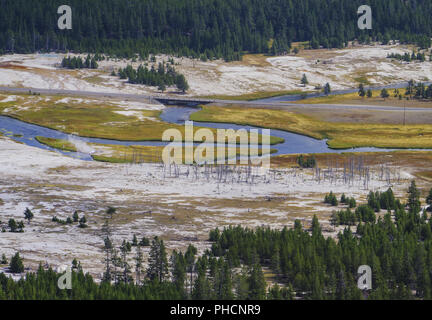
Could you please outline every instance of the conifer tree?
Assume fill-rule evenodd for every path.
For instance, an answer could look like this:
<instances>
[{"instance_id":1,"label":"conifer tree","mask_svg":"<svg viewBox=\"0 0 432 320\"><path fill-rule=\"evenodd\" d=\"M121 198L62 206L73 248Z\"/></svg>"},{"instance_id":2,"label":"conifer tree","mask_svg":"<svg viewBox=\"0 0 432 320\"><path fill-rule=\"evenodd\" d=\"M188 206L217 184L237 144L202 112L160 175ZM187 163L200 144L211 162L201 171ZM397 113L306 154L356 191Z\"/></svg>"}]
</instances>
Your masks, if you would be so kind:
<instances>
[{"instance_id":1,"label":"conifer tree","mask_svg":"<svg viewBox=\"0 0 432 320\"><path fill-rule=\"evenodd\" d=\"M30 222L33 218L34 216L32 212L29 208L26 208L24 214L25 219L29 221L27 222L30 223Z\"/></svg>"},{"instance_id":2,"label":"conifer tree","mask_svg":"<svg viewBox=\"0 0 432 320\"><path fill-rule=\"evenodd\" d=\"M428 210L428 211L432 211L432 188L431 188L428 195L426 199L426 204L429 205Z\"/></svg>"},{"instance_id":3,"label":"conifer tree","mask_svg":"<svg viewBox=\"0 0 432 320\"><path fill-rule=\"evenodd\" d=\"M359 86L359 90L358 92L359 96L363 98L364 96L365 98L366 93L364 87L365 86L361 83Z\"/></svg>"},{"instance_id":4,"label":"conifer tree","mask_svg":"<svg viewBox=\"0 0 432 320\"><path fill-rule=\"evenodd\" d=\"M79 220L79 216L77 211L75 211L73 215L73 222L77 223Z\"/></svg>"},{"instance_id":5,"label":"conifer tree","mask_svg":"<svg viewBox=\"0 0 432 320\"><path fill-rule=\"evenodd\" d=\"M389 97L389 92L388 94L387 88L386 90L385 88L381 90L381 96L384 100Z\"/></svg>"},{"instance_id":6,"label":"conifer tree","mask_svg":"<svg viewBox=\"0 0 432 320\"><path fill-rule=\"evenodd\" d=\"M326 83L325 87L324 88L324 93L325 95L329 95L331 92L331 88L329 83Z\"/></svg>"},{"instance_id":7,"label":"conifer tree","mask_svg":"<svg viewBox=\"0 0 432 320\"><path fill-rule=\"evenodd\" d=\"M195 263L195 257L197 253L197 250L195 246L189 245L185 254L185 261L187 270L189 273L189 277L190 295L192 295L193 279L193 275Z\"/></svg>"},{"instance_id":8,"label":"conifer tree","mask_svg":"<svg viewBox=\"0 0 432 320\"><path fill-rule=\"evenodd\" d=\"M128 244L124 239L123 241L120 250L121 255L120 258L120 265L123 270L122 273L122 278L121 280L126 284L132 281L132 279L130 275L131 274L131 270L130 266L128 262L128 254L130 251L130 246L128 246Z\"/></svg>"},{"instance_id":9,"label":"conifer tree","mask_svg":"<svg viewBox=\"0 0 432 320\"><path fill-rule=\"evenodd\" d=\"M136 280L136 284L139 285L141 284L141 275L143 263L143 256L142 249L140 244L139 243L136 247L135 266Z\"/></svg>"},{"instance_id":10,"label":"conifer tree","mask_svg":"<svg viewBox=\"0 0 432 320\"><path fill-rule=\"evenodd\" d=\"M183 292L183 296L186 296L185 288L186 276L187 278L186 262L184 256L181 252L177 252L177 250L174 250L172 254L170 259L171 261L173 282L180 291ZM191 286L191 290L193 289Z\"/></svg>"},{"instance_id":11,"label":"conifer tree","mask_svg":"<svg viewBox=\"0 0 432 320\"><path fill-rule=\"evenodd\" d=\"M407 205L410 213L414 213L415 214L419 213L421 208L420 195L420 191L417 189L415 181L412 181L410 186L408 190L408 200Z\"/></svg>"},{"instance_id":12,"label":"conifer tree","mask_svg":"<svg viewBox=\"0 0 432 320\"><path fill-rule=\"evenodd\" d=\"M262 270L261 266L258 264L256 264L251 268L248 280L248 298L251 300L261 300L265 299L266 293L266 284Z\"/></svg>"},{"instance_id":13,"label":"conifer tree","mask_svg":"<svg viewBox=\"0 0 432 320\"><path fill-rule=\"evenodd\" d=\"M24 267L22 259L19 254L19 252L17 252L11 259L9 267L10 272L13 273L23 273L24 271Z\"/></svg>"},{"instance_id":14,"label":"conifer tree","mask_svg":"<svg viewBox=\"0 0 432 320\"><path fill-rule=\"evenodd\" d=\"M149 261L149 266L147 270L147 277L151 280L157 280L161 282L165 280L168 274L168 264L167 257L164 244L162 239L160 239L156 236L152 241L150 252Z\"/></svg>"},{"instance_id":15,"label":"conifer tree","mask_svg":"<svg viewBox=\"0 0 432 320\"><path fill-rule=\"evenodd\" d=\"M309 84L306 74L303 74L301 81L301 83L304 87L305 86Z\"/></svg>"}]
</instances>

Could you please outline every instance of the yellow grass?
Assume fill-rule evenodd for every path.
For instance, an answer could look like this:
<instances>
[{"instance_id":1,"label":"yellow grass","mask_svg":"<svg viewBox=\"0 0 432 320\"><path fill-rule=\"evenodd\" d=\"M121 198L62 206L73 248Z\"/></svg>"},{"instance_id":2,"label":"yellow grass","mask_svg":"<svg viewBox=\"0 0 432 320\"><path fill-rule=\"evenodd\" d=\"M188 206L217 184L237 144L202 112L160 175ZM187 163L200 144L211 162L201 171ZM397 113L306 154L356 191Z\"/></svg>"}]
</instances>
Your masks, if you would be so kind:
<instances>
[{"instance_id":1,"label":"yellow grass","mask_svg":"<svg viewBox=\"0 0 432 320\"><path fill-rule=\"evenodd\" d=\"M262 67L267 67L272 65L266 59L270 57L269 56L262 54L245 54L247 55L243 55L242 60L243 61L237 62L243 65L249 66Z\"/></svg>"},{"instance_id":2,"label":"yellow grass","mask_svg":"<svg viewBox=\"0 0 432 320\"><path fill-rule=\"evenodd\" d=\"M322 121L313 117L280 110L258 109L252 109L234 106L228 107L217 107L205 106L202 111L192 115L192 120L198 121L215 122L225 122L262 127L266 128L283 130L309 136L318 139L329 139L328 143L329 147L336 149L341 149L359 147L402 148L432 148L432 125L426 124L405 126L389 124L375 124L339 123Z\"/></svg>"},{"instance_id":3,"label":"yellow grass","mask_svg":"<svg viewBox=\"0 0 432 320\"><path fill-rule=\"evenodd\" d=\"M134 145L130 146L116 145L89 143L88 145L94 148L97 151L92 156L94 160L103 162L120 163L148 163L159 162L161 161L164 148L163 146L144 146ZM39 142L51 147L61 150L76 152L77 150L75 146L67 140L42 137L35 137ZM237 156L247 156L249 152L244 152L241 148L227 147L225 149L225 159L228 159L229 156L233 154ZM176 156L173 160L177 163L184 163L185 159L185 147L179 147L180 153L171 152L171 156L181 155L181 158ZM214 161L220 158L215 148L214 151ZM258 155L262 155L264 153L259 148ZM271 149L269 153L275 153L276 149ZM207 155L205 149L201 156ZM194 147L193 152L195 152L197 148ZM257 151L252 149L251 148L250 152Z\"/></svg>"},{"instance_id":4,"label":"yellow grass","mask_svg":"<svg viewBox=\"0 0 432 320\"><path fill-rule=\"evenodd\" d=\"M66 140L57 139L39 136L35 137L35 139L42 144L61 150L67 151L76 152L77 150L74 144Z\"/></svg>"},{"instance_id":5,"label":"yellow grass","mask_svg":"<svg viewBox=\"0 0 432 320\"><path fill-rule=\"evenodd\" d=\"M6 115L26 122L58 130L69 134L73 134L85 137L103 138L124 141L162 141L162 137L164 132L169 129L175 129L179 130L183 138L185 137L185 127L181 125L173 124L160 121L159 117L161 112L153 110L134 110L146 118L140 119L134 116L127 116L115 112L125 110L120 107L102 103L55 103L63 97L52 97L46 101L46 96L40 101L36 98L33 103L27 95L21 95L19 101L15 102L0 103L0 114ZM283 139L271 137L271 144L283 143ZM194 125L194 133L202 128ZM209 129L212 133L216 136L216 129ZM27 102L24 108L23 102Z\"/></svg>"},{"instance_id":6,"label":"yellow grass","mask_svg":"<svg viewBox=\"0 0 432 320\"><path fill-rule=\"evenodd\" d=\"M216 95L201 97L202 98L222 100L228 100L249 101L257 100L281 96L288 95L299 95L303 93L312 93L299 90L286 90L284 91L266 91L256 92L240 95Z\"/></svg>"},{"instance_id":7,"label":"yellow grass","mask_svg":"<svg viewBox=\"0 0 432 320\"><path fill-rule=\"evenodd\" d=\"M426 180L430 182L431 180L432 182L432 171L418 171L420 172L416 172L416 176L417 176Z\"/></svg>"},{"instance_id":8,"label":"yellow grass","mask_svg":"<svg viewBox=\"0 0 432 320\"><path fill-rule=\"evenodd\" d=\"M289 103L308 104L341 104L364 105L374 105L408 107L432 107L432 101L407 100L405 95L406 89L398 89L403 98L400 101L399 97L394 97L394 89L386 89L391 97L384 99L380 97L381 90L373 90L373 95L371 98L363 97L359 97L358 92L336 95L332 95L313 98L292 102Z\"/></svg>"},{"instance_id":9,"label":"yellow grass","mask_svg":"<svg viewBox=\"0 0 432 320\"><path fill-rule=\"evenodd\" d=\"M121 140L129 140L133 141L144 140L161 140L164 131L173 127L182 130L181 126L164 123L157 121L158 111L141 111L144 117L153 117L155 121L148 119L141 121L137 118L114 113L122 109L109 106L97 105L83 105L51 104L45 105L38 103L36 108L18 109L6 114L18 119L27 122L54 129L87 137L92 137Z\"/></svg>"},{"instance_id":10,"label":"yellow grass","mask_svg":"<svg viewBox=\"0 0 432 320\"><path fill-rule=\"evenodd\" d=\"M19 100L15 102L0 103L0 112L5 115L30 123L82 136L110 139L137 141L143 140L150 141L161 141L164 130L174 128L184 132L184 127L179 125L165 123L158 120L161 111L147 110L136 110L136 112L140 112L145 119L141 120L133 116L126 116L115 112L124 110L119 107L102 103L55 103L64 97L57 96L45 97L40 102L36 97L29 95L19 95Z\"/></svg>"}]
</instances>

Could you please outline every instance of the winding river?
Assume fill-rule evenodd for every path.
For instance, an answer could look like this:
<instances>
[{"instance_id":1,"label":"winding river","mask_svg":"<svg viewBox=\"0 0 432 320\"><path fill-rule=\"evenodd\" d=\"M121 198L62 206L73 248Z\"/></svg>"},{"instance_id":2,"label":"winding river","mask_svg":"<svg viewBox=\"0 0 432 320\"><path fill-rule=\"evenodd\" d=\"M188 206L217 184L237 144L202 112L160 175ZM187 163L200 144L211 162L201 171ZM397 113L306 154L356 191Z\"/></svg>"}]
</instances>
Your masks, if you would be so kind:
<instances>
[{"instance_id":1,"label":"winding river","mask_svg":"<svg viewBox=\"0 0 432 320\"><path fill-rule=\"evenodd\" d=\"M81 152L71 152L58 150L40 143L35 139L38 135L49 138L69 140L72 136L59 131L28 123L19 120L4 116L0 116L0 131L7 136L16 141L32 146L61 153L65 155L84 160L91 161L93 160L90 154ZM298 134L288 132L279 130L271 130L271 135L277 137L284 138L284 142L271 147L278 151L272 155L307 153L324 153L361 152L393 151L396 149L389 149L373 148L369 147L361 148L338 150L330 149L325 140L319 140ZM170 123L182 124L189 119L192 113L199 111L199 108L183 107L168 107L161 113L161 120ZM73 136L74 141L90 143L121 145L164 146L167 142L139 141L123 141L104 139ZM262 130L256 127L221 123L205 123L199 122L196 126L219 129L245 129L247 130L254 129Z\"/></svg>"}]
</instances>

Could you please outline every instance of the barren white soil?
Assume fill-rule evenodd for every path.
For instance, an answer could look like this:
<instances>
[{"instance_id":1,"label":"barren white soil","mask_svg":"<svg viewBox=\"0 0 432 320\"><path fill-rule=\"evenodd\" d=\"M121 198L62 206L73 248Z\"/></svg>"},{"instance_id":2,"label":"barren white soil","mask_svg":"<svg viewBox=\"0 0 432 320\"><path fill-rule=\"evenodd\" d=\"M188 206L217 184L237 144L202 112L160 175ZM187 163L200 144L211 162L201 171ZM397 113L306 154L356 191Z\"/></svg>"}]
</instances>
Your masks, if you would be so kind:
<instances>
[{"instance_id":1,"label":"barren white soil","mask_svg":"<svg viewBox=\"0 0 432 320\"><path fill-rule=\"evenodd\" d=\"M406 63L386 58L389 53L411 53L413 48L395 44L391 45L358 46L339 50L303 50L300 54L277 57L268 57L256 56L250 61L226 63L220 60L204 62L185 58L174 58L176 69L185 75L190 85L189 95L201 96L216 95L237 95L261 91L296 90L313 90L315 86L330 83L333 89L341 89L357 87L360 78L367 79L368 83L381 85L404 82L412 79L419 81L428 81L432 73L432 63L428 61L422 63L416 62ZM12 55L0 56L0 86L17 86L33 88L78 90L85 91L127 93L157 93L157 88L130 84L110 74L113 69L117 70L131 64L135 67L145 62L139 61L134 62L114 59L99 61L99 70L70 70L58 69L64 54L34 54L30 55ZM309 85L304 87L299 84L303 74L307 74ZM159 55L156 62L167 61L171 57ZM174 92L176 88L169 88L167 92Z\"/></svg>"}]
</instances>

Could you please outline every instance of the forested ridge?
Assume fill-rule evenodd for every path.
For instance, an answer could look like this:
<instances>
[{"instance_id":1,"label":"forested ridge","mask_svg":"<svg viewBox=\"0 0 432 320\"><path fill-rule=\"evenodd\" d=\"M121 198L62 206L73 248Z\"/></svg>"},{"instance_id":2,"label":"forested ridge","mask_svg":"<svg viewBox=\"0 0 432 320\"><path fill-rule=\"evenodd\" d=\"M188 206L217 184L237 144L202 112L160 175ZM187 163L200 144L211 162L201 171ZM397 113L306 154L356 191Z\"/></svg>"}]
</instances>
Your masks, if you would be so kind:
<instances>
[{"instance_id":1,"label":"forested ridge","mask_svg":"<svg viewBox=\"0 0 432 320\"><path fill-rule=\"evenodd\" d=\"M223 57L228 60L238 59L241 52L262 53L286 53L293 41L311 41L312 46L342 47L347 41L357 39L361 41L399 39L404 42L414 42L424 47L428 45L432 30L432 2L423 0L248 0L73 0L66 1L72 8L73 30L58 30L57 25L57 8L65 2L57 0L0 0L0 53L10 52L25 53L50 50L84 52L99 52L128 57L138 54L145 56L151 53L171 53L185 56L215 58ZM357 8L364 4L371 5L373 12L373 30L359 30L357 26ZM269 43L273 43L273 48L269 48Z\"/></svg>"},{"instance_id":2,"label":"forested ridge","mask_svg":"<svg viewBox=\"0 0 432 320\"><path fill-rule=\"evenodd\" d=\"M59 274L41 267L17 282L0 273L0 299L220 299L291 299L295 297L303 299L432 299L432 219L428 210L423 210L420 200L420 192L413 181L408 190L407 202L402 203L390 189L382 193L369 193L367 204L360 204L357 214L347 219L334 213L332 225L351 225L338 233L336 238L324 237L321 226L315 215L309 228L296 220L293 228L274 230L267 227L260 227L254 230L241 227L230 227L223 230L215 229L210 232L211 249L200 256L194 246L190 245L185 252L173 251L169 259L163 240L157 237L152 240L147 269L143 270L143 254L141 247L151 245L145 237L140 243L135 235L131 244L125 239L118 250L111 241L113 229L109 222L116 213L114 208L109 208L103 229L104 241L105 270L102 283L98 285L89 274L84 274L79 262L73 260L72 290L59 290L56 285ZM360 265L369 265L372 271L372 290L362 291L357 286L357 271ZM25 269L17 253L11 260L9 269L21 272ZM265 274L266 270L274 274L271 287L266 283ZM426 199L427 205L432 205L432 188ZM130 265L129 255L134 251L134 266ZM374 215L382 209L387 209L387 214Z\"/></svg>"}]
</instances>

